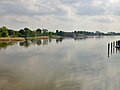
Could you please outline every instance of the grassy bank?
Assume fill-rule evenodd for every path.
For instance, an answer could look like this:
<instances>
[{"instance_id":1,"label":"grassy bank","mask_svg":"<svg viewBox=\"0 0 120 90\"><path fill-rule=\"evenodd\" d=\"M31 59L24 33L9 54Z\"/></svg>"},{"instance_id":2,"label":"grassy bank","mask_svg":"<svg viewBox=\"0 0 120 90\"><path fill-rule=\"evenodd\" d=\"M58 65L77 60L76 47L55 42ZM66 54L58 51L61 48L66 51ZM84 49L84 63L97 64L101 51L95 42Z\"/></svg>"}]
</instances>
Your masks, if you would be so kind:
<instances>
[{"instance_id":1,"label":"grassy bank","mask_svg":"<svg viewBox=\"0 0 120 90\"><path fill-rule=\"evenodd\" d=\"M49 39L49 37L47 36L41 36L37 37L29 37L25 38L28 40L35 39Z\"/></svg>"},{"instance_id":2,"label":"grassy bank","mask_svg":"<svg viewBox=\"0 0 120 90\"><path fill-rule=\"evenodd\" d=\"M56 39L63 38L62 36L52 35L51 37L52 39Z\"/></svg>"},{"instance_id":3,"label":"grassy bank","mask_svg":"<svg viewBox=\"0 0 120 90\"><path fill-rule=\"evenodd\" d=\"M19 37L2 37L1 36L0 41L24 41L26 39Z\"/></svg>"},{"instance_id":4,"label":"grassy bank","mask_svg":"<svg viewBox=\"0 0 120 90\"><path fill-rule=\"evenodd\" d=\"M19 37L1 37L0 40L0 42L5 42L10 41L8 42L20 41L24 41L25 39L25 38ZM49 39L49 37L47 36L41 36L37 37L28 37L26 38L27 40L36 39Z\"/></svg>"}]
</instances>

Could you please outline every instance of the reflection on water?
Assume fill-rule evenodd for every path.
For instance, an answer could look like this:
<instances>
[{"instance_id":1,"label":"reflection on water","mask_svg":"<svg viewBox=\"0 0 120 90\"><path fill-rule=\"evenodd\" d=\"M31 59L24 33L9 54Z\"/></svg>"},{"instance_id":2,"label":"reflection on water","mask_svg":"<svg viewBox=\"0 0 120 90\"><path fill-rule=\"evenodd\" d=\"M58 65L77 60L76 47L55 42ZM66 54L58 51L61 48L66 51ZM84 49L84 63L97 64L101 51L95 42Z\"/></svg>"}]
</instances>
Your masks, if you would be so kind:
<instances>
[{"instance_id":1,"label":"reflection on water","mask_svg":"<svg viewBox=\"0 0 120 90\"><path fill-rule=\"evenodd\" d=\"M23 42L20 42L19 44L20 46L29 47L31 45L39 45L37 46L44 45L48 45L48 39L42 39L44 40L38 39L34 39L30 40L27 40Z\"/></svg>"},{"instance_id":2,"label":"reflection on water","mask_svg":"<svg viewBox=\"0 0 120 90\"><path fill-rule=\"evenodd\" d=\"M63 39L61 38L60 38L56 39L56 41L57 43L62 42Z\"/></svg>"},{"instance_id":3,"label":"reflection on water","mask_svg":"<svg viewBox=\"0 0 120 90\"><path fill-rule=\"evenodd\" d=\"M49 45L47 44L52 42L52 39L33 39L31 40L26 40L22 42L18 42L19 44L19 46L30 47L28 46L35 45L39 45L37 46L44 45ZM4 48L5 50L8 46L16 44L18 43L14 42L0 42L0 49ZM61 38L57 39L56 38L56 43L62 42L63 39Z\"/></svg>"},{"instance_id":4,"label":"reflection on water","mask_svg":"<svg viewBox=\"0 0 120 90\"><path fill-rule=\"evenodd\" d=\"M116 53L120 53L120 48L116 48Z\"/></svg>"},{"instance_id":5,"label":"reflection on water","mask_svg":"<svg viewBox=\"0 0 120 90\"><path fill-rule=\"evenodd\" d=\"M0 51L2 48L5 49L9 46L16 44L16 42L0 42Z\"/></svg>"},{"instance_id":6,"label":"reflection on water","mask_svg":"<svg viewBox=\"0 0 120 90\"><path fill-rule=\"evenodd\" d=\"M87 38L86 40L82 40L80 39L76 41L72 39L64 39L64 41L52 39L50 40L33 40L9 44L5 44L5 46L9 45L5 48L7 49L0 49L0 90L119 90L120 86L120 59L119 61L120 54L118 53L115 54L116 50L114 50L114 54L112 54L112 56L108 58L107 55L107 43L120 38L120 37L106 37L102 38ZM2 43L0 46L4 46Z\"/></svg>"},{"instance_id":7,"label":"reflection on water","mask_svg":"<svg viewBox=\"0 0 120 90\"><path fill-rule=\"evenodd\" d=\"M108 44L108 50L107 48L108 52L108 57L112 56L114 54L120 53L120 48L116 48L116 43L115 42L111 43L113 42L109 43Z\"/></svg>"}]
</instances>

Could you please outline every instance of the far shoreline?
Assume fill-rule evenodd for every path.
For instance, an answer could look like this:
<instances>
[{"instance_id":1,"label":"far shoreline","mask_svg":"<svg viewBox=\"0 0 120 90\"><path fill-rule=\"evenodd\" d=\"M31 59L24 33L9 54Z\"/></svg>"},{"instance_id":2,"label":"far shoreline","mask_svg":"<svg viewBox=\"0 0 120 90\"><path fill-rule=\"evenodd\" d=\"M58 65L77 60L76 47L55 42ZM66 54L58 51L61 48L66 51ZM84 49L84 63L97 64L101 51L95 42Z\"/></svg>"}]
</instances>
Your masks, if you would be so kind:
<instances>
[{"instance_id":1,"label":"far shoreline","mask_svg":"<svg viewBox=\"0 0 120 90\"><path fill-rule=\"evenodd\" d=\"M8 42L21 41L29 40L34 39L49 39L49 36L41 36L37 37L25 37L27 38L21 37L0 37L0 42Z\"/></svg>"}]
</instances>

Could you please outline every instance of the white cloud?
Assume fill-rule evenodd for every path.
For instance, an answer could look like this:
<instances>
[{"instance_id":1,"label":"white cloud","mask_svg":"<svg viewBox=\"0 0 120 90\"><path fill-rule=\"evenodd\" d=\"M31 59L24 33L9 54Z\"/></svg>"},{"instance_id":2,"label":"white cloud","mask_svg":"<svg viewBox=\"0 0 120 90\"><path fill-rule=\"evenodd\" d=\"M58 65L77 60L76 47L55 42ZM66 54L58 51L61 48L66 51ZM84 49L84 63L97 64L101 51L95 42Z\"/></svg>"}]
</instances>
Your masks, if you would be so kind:
<instances>
[{"instance_id":1,"label":"white cloud","mask_svg":"<svg viewBox=\"0 0 120 90\"><path fill-rule=\"evenodd\" d=\"M101 16L93 18L93 21L100 23L113 23L115 21L114 18L107 16Z\"/></svg>"},{"instance_id":2,"label":"white cloud","mask_svg":"<svg viewBox=\"0 0 120 90\"><path fill-rule=\"evenodd\" d=\"M23 26L27 26L33 29L38 28L47 28L52 30L56 30L57 29L69 31L85 29L89 30L89 29L94 31L98 30L107 31L111 30L119 31L120 27L119 26L120 20L119 22L120 16L120 1L118 0L28 0L30 1L22 0L0 0L0 18L4 19L0 21L0 25L6 25L10 27L11 28L19 29L25 27Z\"/></svg>"}]
</instances>

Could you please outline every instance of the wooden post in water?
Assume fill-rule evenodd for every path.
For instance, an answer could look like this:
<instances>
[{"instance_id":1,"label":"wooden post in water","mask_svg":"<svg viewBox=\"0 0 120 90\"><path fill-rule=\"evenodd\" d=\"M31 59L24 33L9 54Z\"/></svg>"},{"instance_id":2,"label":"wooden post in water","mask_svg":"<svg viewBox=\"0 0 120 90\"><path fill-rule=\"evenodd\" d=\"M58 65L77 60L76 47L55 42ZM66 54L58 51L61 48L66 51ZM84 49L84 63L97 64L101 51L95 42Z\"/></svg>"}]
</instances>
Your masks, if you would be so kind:
<instances>
[{"instance_id":1,"label":"wooden post in water","mask_svg":"<svg viewBox=\"0 0 120 90\"><path fill-rule=\"evenodd\" d=\"M111 41L111 55L112 53L113 43Z\"/></svg>"},{"instance_id":2,"label":"wooden post in water","mask_svg":"<svg viewBox=\"0 0 120 90\"><path fill-rule=\"evenodd\" d=\"M108 57L109 57L110 45L110 43L108 43Z\"/></svg>"},{"instance_id":3,"label":"wooden post in water","mask_svg":"<svg viewBox=\"0 0 120 90\"><path fill-rule=\"evenodd\" d=\"M113 47L115 47L115 40L113 43Z\"/></svg>"},{"instance_id":4,"label":"wooden post in water","mask_svg":"<svg viewBox=\"0 0 120 90\"><path fill-rule=\"evenodd\" d=\"M115 50L115 42L113 42L113 54Z\"/></svg>"},{"instance_id":5,"label":"wooden post in water","mask_svg":"<svg viewBox=\"0 0 120 90\"><path fill-rule=\"evenodd\" d=\"M116 40L116 45L117 47L118 43Z\"/></svg>"},{"instance_id":6,"label":"wooden post in water","mask_svg":"<svg viewBox=\"0 0 120 90\"><path fill-rule=\"evenodd\" d=\"M118 42L116 40L116 47L118 44ZM117 48L116 49L116 54L117 52Z\"/></svg>"}]
</instances>

